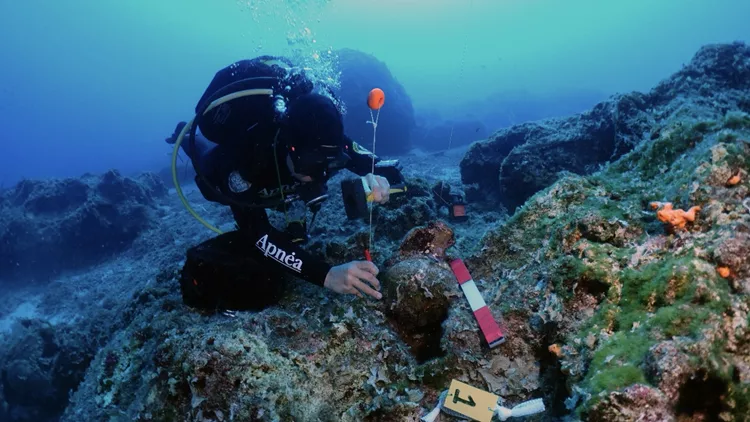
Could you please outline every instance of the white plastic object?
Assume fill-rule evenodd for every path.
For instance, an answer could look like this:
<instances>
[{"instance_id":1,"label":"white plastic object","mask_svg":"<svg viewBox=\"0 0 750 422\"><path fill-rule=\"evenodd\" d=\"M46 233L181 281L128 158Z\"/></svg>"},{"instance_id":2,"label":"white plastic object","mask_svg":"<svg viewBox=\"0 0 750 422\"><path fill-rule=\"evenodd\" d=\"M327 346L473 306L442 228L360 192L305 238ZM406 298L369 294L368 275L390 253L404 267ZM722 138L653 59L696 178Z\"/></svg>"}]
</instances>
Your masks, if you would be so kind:
<instances>
[{"instance_id":1,"label":"white plastic object","mask_svg":"<svg viewBox=\"0 0 750 422\"><path fill-rule=\"evenodd\" d=\"M426 422L434 422L441 410L441 403L439 402L437 406L430 412L426 415L421 418L421 421Z\"/></svg>"},{"instance_id":2,"label":"white plastic object","mask_svg":"<svg viewBox=\"0 0 750 422\"><path fill-rule=\"evenodd\" d=\"M542 399L540 398L523 402L510 409L499 405L496 406L495 411L501 421L504 421L512 417L519 417L526 416L542 412L546 410ZM443 407L444 402L447 396L448 390L446 390L440 395L437 406L430 412L421 418L421 421L426 422L434 422L442 410L451 415L459 417L462 415Z\"/></svg>"},{"instance_id":3,"label":"white plastic object","mask_svg":"<svg viewBox=\"0 0 750 422\"><path fill-rule=\"evenodd\" d=\"M496 407L495 412L502 422L511 417L518 417L530 415L542 412L546 409L542 399L534 399L519 404L510 409L499 405Z\"/></svg>"}]
</instances>

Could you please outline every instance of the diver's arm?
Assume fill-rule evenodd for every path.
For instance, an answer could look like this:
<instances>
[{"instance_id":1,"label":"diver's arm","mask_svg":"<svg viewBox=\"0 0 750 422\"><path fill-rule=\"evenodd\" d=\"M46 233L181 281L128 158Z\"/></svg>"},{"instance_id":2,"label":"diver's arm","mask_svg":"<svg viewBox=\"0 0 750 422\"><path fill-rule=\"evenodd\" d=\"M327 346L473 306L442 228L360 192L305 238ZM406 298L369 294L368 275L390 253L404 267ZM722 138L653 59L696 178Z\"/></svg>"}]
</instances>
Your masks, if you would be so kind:
<instances>
[{"instance_id":1,"label":"diver's arm","mask_svg":"<svg viewBox=\"0 0 750 422\"><path fill-rule=\"evenodd\" d=\"M347 137L348 153L351 159L346 168L359 176L364 177L371 173L377 176L384 177L390 185L395 185L404 183L404 179L401 173L398 160L382 160L371 152L360 146ZM375 157L375 164L373 173L373 157Z\"/></svg>"},{"instance_id":2,"label":"diver's arm","mask_svg":"<svg viewBox=\"0 0 750 422\"><path fill-rule=\"evenodd\" d=\"M331 268L327 263L300 248L297 244L293 243L287 234L276 229L269 222L265 209L261 208L241 211L232 208L241 230L245 231L251 237L260 262L273 268L284 271L289 274L319 286L323 287L327 275Z\"/></svg>"},{"instance_id":3,"label":"diver's arm","mask_svg":"<svg viewBox=\"0 0 750 422\"><path fill-rule=\"evenodd\" d=\"M199 159L204 160L204 157L208 156L218 145L213 143L207 139L200 133L196 133L195 142L191 141L190 133L186 133L180 146L187 156L192 160Z\"/></svg>"},{"instance_id":4,"label":"diver's arm","mask_svg":"<svg viewBox=\"0 0 750 422\"><path fill-rule=\"evenodd\" d=\"M355 142L348 137L346 137L346 143L347 153L351 159L346 168L359 176L365 176L372 172L373 160L374 156L376 164L381 160L371 152Z\"/></svg>"},{"instance_id":5,"label":"diver's arm","mask_svg":"<svg viewBox=\"0 0 750 422\"><path fill-rule=\"evenodd\" d=\"M180 146L181 148L191 160L197 157L203 157L217 145L205 138L200 132L196 130L195 142L191 142L190 129L183 136ZM172 135L171 135L164 140L171 145L175 144L179 135L187 124L187 122L181 121L177 125Z\"/></svg>"}]
</instances>

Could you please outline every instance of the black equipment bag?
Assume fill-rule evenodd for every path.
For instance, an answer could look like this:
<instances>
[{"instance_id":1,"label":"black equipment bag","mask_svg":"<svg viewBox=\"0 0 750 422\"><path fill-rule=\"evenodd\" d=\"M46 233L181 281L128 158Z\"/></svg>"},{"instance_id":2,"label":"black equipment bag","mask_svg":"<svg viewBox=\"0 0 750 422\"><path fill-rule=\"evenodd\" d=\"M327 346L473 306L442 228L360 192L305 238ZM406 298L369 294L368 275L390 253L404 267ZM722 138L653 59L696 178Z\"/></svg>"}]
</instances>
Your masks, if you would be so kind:
<instances>
[{"instance_id":1,"label":"black equipment bag","mask_svg":"<svg viewBox=\"0 0 750 422\"><path fill-rule=\"evenodd\" d=\"M275 273L264 269L254 257L259 253L246 235L239 231L232 231L217 236L189 249L180 279L181 290L184 304L192 307L209 310L260 310L278 302L283 295L288 277L282 273Z\"/></svg>"}]
</instances>

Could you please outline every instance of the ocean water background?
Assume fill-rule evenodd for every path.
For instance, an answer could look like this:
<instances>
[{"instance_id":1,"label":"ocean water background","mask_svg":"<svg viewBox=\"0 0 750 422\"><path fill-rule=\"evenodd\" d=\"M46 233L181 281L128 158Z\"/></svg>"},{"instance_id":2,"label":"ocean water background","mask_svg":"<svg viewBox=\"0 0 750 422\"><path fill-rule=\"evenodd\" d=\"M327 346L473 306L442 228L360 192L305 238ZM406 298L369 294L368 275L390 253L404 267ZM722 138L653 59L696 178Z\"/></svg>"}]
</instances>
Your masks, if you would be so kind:
<instances>
[{"instance_id":1,"label":"ocean water background","mask_svg":"<svg viewBox=\"0 0 750 422\"><path fill-rule=\"evenodd\" d=\"M47 0L0 1L0 118L2 153L0 157L0 184L6 188L23 178L68 177L115 168L126 174L167 166L169 149L163 141L177 121L190 119L193 107L215 72L234 61L263 54L284 54L296 56L324 70L329 51L350 47L373 55L384 62L409 93L417 112L436 111L448 118L461 117L505 100L539 97L552 104L557 99L582 110L613 93L648 89L665 76L679 69L702 44L750 39L750 2L739 0L625 0L517 1L495 0L310 0L271 0L255 1L205 0L115 1L69 0L62 2Z\"/></svg>"}]
</instances>

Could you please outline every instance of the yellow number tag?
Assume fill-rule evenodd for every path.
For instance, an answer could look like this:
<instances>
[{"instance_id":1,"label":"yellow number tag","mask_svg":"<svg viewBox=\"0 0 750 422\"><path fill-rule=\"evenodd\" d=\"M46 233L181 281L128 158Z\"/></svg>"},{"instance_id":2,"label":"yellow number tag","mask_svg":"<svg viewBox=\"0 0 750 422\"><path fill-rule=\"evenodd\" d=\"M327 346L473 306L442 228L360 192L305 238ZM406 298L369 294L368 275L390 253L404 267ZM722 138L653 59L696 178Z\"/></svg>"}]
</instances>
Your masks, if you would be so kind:
<instances>
[{"instance_id":1,"label":"yellow number tag","mask_svg":"<svg viewBox=\"0 0 750 422\"><path fill-rule=\"evenodd\" d=\"M476 421L483 422L490 422L494 413L499 397L491 393L476 388L454 379L451 384L443 407L459 413Z\"/></svg>"}]
</instances>

